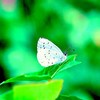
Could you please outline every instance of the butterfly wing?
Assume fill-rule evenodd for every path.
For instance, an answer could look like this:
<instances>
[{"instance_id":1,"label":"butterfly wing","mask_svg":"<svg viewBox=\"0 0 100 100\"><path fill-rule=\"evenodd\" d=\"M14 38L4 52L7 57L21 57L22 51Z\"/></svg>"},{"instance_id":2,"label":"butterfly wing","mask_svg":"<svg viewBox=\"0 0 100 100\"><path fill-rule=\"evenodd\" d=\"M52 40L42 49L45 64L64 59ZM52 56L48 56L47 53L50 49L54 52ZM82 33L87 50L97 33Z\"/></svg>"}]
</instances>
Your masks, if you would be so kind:
<instances>
[{"instance_id":1,"label":"butterfly wing","mask_svg":"<svg viewBox=\"0 0 100 100\"><path fill-rule=\"evenodd\" d=\"M39 62L41 65L46 67L59 63L63 62L66 58L66 57L62 52L57 46L47 39L43 38L41 38L38 40L37 49L37 58Z\"/></svg>"}]
</instances>

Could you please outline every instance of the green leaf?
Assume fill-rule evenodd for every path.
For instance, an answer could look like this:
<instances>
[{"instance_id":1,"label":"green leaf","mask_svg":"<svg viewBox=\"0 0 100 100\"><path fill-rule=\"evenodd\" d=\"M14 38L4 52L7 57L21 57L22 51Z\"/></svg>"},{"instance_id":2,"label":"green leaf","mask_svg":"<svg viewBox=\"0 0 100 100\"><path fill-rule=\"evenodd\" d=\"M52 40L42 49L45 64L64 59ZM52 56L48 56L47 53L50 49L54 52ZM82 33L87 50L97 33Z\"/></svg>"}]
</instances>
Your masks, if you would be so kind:
<instances>
[{"instance_id":1,"label":"green leaf","mask_svg":"<svg viewBox=\"0 0 100 100\"><path fill-rule=\"evenodd\" d=\"M92 96L86 91L80 89L76 89L75 91L69 93L69 94L64 92L64 94L60 94L58 98L56 99L59 100L93 100Z\"/></svg>"},{"instance_id":2,"label":"green leaf","mask_svg":"<svg viewBox=\"0 0 100 100\"><path fill-rule=\"evenodd\" d=\"M13 100L13 91L11 90L8 91L0 95L0 100L8 100L9 97L9 100Z\"/></svg>"},{"instance_id":3,"label":"green leaf","mask_svg":"<svg viewBox=\"0 0 100 100\"><path fill-rule=\"evenodd\" d=\"M75 96L69 96L61 95L55 100L83 100Z\"/></svg>"},{"instance_id":4,"label":"green leaf","mask_svg":"<svg viewBox=\"0 0 100 100\"><path fill-rule=\"evenodd\" d=\"M62 71L66 70L67 69L76 65L80 64L81 62L74 60L76 59L76 55L70 55L70 57L69 55L67 59L63 64L62 62L62 66L59 71L59 72Z\"/></svg>"},{"instance_id":5,"label":"green leaf","mask_svg":"<svg viewBox=\"0 0 100 100\"><path fill-rule=\"evenodd\" d=\"M13 87L14 96L14 100L54 100L58 97L60 92L62 88L63 80L52 80L50 81L41 83L31 84L17 85Z\"/></svg>"},{"instance_id":6,"label":"green leaf","mask_svg":"<svg viewBox=\"0 0 100 100\"><path fill-rule=\"evenodd\" d=\"M51 77L52 78L59 72L63 71L78 64L80 64L80 62L76 61L75 62L76 56L77 55L69 55L66 60L67 61L61 62L63 63L58 64L45 68L45 72L44 70L45 74L48 73Z\"/></svg>"},{"instance_id":7,"label":"green leaf","mask_svg":"<svg viewBox=\"0 0 100 100\"><path fill-rule=\"evenodd\" d=\"M8 83L22 81L38 81L47 80L51 79L49 75L45 75L41 74L42 71L39 72L31 73L19 76L13 78L7 79L9 80L3 81L0 85L2 85Z\"/></svg>"},{"instance_id":8,"label":"green leaf","mask_svg":"<svg viewBox=\"0 0 100 100\"><path fill-rule=\"evenodd\" d=\"M9 79L1 83L0 85L7 83L15 82L22 81L35 81L50 80L51 79L59 72L66 70L66 69L76 65L80 63L80 62L75 61L76 55L71 55L67 57L66 61L65 61L62 63L58 64L45 68L42 70L38 72L35 72L22 75L12 78Z\"/></svg>"}]
</instances>

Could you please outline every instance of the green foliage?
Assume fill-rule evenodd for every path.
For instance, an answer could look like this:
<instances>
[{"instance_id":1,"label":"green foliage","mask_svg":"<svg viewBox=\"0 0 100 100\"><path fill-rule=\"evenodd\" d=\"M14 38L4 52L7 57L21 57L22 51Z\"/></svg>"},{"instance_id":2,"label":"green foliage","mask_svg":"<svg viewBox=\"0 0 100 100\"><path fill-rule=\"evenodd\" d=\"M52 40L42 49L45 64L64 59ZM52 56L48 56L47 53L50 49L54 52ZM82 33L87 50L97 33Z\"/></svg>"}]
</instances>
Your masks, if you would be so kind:
<instances>
[{"instance_id":1,"label":"green foliage","mask_svg":"<svg viewBox=\"0 0 100 100\"><path fill-rule=\"evenodd\" d=\"M36 99L43 100L47 100L48 97L48 100L53 100L58 97L59 94L62 89L62 80L53 80L53 77L55 77L57 73L58 75L62 70L62 72L67 69L80 63L80 62L75 61L76 55L71 55L66 59L67 60L61 63L62 64L58 64L45 68L42 70L41 71L32 73L26 74L12 78L9 79L5 81L0 84L1 85L8 83L14 82L18 82L22 81L20 82L26 81L37 82L38 80L38 83L32 84L17 85L13 87L13 91L14 91L12 95L14 95L14 100L31 100ZM44 80L49 82L47 83L48 82L41 83L39 82ZM5 97L6 99L6 95L5 93ZM9 95L9 94L10 93L6 94ZM59 97L62 98L64 97ZM24 93L23 91L24 89ZM40 98L42 99L39 99Z\"/></svg>"},{"instance_id":2,"label":"green foliage","mask_svg":"<svg viewBox=\"0 0 100 100\"><path fill-rule=\"evenodd\" d=\"M9 100L13 100L13 90L10 90L8 91L4 93L3 92L1 96L0 94L0 100L8 100L9 97Z\"/></svg>"},{"instance_id":3,"label":"green foliage","mask_svg":"<svg viewBox=\"0 0 100 100\"><path fill-rule=\"evenodd\" d=\"M0 82L4 81L1 86L0 93L9 88L9 85L5 83L12 83L28 81L29 82L39 82L43 81L44 82L48 80L57 79L63 79L64 81L63 87L61 93L65 95L65 97L76 96L74 97L85 99L85 100L89 99L87 95L82 98L82 94L87 93L91 98L96 99L95 97L100 98L100 0L1 0L0 3L0 77ZM67 51L68 57L69 61L63 63L58 65L50 66L49 68L45 68L39 64L36 59L37 49L37 42L40 37L47 38L58 46L63 52ZM85 92L78 91L78 96L74 95L66 95L71 93L76 90L80 89ZM83 63L80 64L76 60L71 60L70 57L74 59L73 54L78 54L77 59ZM1 96L11 93L12 92L7 92L0 95ZM76 67L68 68L75 65L77 65ZM65 69L70 68L67 70Z\"/></svg>"},{"instance_id":4,"label":"green foliage","mask_svg":"<svg viewBox=\"0 0 100 100\"><path fill-rule=\"evenodd\" d=\"M19 85L13 87L14 95L14 100L55 100L58 96L62 88L62 86L63 80L51 80L51 81L44 83L33 84L21 85L17 86Z\"/></svg>"},{"instance_id":5,"label":"green foliage","mask_svg":"<svg viewBox=\"0 0 100 100\"><path fill-rule=\"evenodd\" d=\"M56 99L59 100L83 100L81 99L80 99L74 96L68 96L70 97L63 95L60 96Z\"/></svg>"},{"instance_id":6,"label":"green foliage","mask_svg":"<svg viewBox=\"0 0 100 100\"><path fill-rule=\"evenodd\" d=\"M58 72L65 70L68 68L69 68L80 63L81 62L75 61L76 55L71 55L67 57L69 58L65 59L67 60L65 61L60 64L58 64L45 68L42 70L38 72L35 72L26 74L12 78L9 79L1 83L0 85L2 85L6 83L14 82L23 81L36 81L49 80L53 78Z\"/></svg>"},{"instance_id":7,"label":"green foliage","mask_svg":"<svg viewBox=\"0 0 100 100\"><path fill-rule=\"evenodd\" d=\"M8 100L9 97L9 100L55 100L58 96L62 88L62 86L63 80L53 80L43 83L39 83L35 84L35 83L20 85L15 85L12 90L9 91L1 95L0 96L0 100Z\"/></svg>"}]
</instances>

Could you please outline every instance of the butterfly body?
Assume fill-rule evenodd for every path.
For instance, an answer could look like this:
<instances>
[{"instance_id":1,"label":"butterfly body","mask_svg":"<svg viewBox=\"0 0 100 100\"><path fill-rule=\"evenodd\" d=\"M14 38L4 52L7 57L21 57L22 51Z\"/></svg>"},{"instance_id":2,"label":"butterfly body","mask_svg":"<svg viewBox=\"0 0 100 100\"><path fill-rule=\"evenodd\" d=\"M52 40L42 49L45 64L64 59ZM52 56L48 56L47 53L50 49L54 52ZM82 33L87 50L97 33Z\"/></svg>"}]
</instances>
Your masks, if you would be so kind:
<instances>
[{"instance_id":1,"label":"butterfly body","mask_svg":"<svg viewBox=\"0 0 100 100\"><path fill-rule=\"evenodd\" d=\"M37 45L37 58L39 62L42 66L46 67L56 64L60 63L66 60L67 56L65 56L59 48L53 43L47 39L43 38L39 38Z\"/></svg>"}]
</instances>

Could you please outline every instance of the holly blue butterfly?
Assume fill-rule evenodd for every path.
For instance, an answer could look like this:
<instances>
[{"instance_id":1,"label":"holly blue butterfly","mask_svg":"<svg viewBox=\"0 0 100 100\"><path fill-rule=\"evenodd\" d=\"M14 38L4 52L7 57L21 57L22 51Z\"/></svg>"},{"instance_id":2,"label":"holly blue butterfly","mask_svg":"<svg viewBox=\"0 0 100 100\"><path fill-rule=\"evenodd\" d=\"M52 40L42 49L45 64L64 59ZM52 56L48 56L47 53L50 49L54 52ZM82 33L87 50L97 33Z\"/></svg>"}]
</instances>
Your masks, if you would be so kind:
<instances>
[{"instance_id":1,"label":"holly blue butterfly","mask_svg":"<svg viewBox=\"0 0 100 100\"><path fill-rule=\"evenodd\" d=\"M56 45L47 39L43 38L39 38L37 45L37 57L38 61L42 66L46 67L56 64L58 64L65 61L67 58L68 57L64 54L63 53Z\"/></svg>"}]
</instances>

